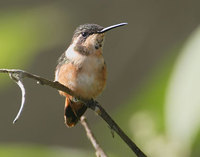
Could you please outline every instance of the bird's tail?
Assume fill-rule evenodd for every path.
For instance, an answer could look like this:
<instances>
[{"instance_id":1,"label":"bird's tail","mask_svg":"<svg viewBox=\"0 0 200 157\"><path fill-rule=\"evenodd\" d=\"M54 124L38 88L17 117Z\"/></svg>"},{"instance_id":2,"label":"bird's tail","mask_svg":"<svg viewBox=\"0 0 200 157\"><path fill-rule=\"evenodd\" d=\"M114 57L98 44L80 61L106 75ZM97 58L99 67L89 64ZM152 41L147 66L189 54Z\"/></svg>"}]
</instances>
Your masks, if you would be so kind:
<instances>
[{"instance_id":1,"label":"bird's tail","mask_svg":"<svg viewBox=\"0 0 200 157\"><path fill-rule=\"evenodd\" d=\"M65 106L64 113L65 123L68 127L72 127L75 126L78 121L82 115L83 115L87 108L85 104L79 101L72 100L74 99L68 96L66 97Z\"/></svg>"}]
</instances>

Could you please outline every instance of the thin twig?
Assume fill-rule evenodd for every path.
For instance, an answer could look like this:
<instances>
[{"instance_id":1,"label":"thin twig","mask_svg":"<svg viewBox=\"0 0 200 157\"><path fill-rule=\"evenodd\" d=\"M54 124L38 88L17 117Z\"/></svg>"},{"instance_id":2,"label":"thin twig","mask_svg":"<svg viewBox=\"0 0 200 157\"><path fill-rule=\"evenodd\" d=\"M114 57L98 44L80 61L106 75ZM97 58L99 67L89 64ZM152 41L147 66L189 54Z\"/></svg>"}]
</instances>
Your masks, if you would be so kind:
<instances>
[{"instance_id":1,"label":"thin twig","mask_svg":"<svg viewBox=\"0 0 200 157\"><path fill-rule=\"evenodd\" d=\"M21 75L14 73L10 73L9 75L11 79L15 81L21 90L22 97L21 102L21 106L13 122L13 124L16 123L20 116L23 110L25 102L25 96L26 92L24 86L22 82Z\"/></svg>"},{"instance_id":2,"label":"thin twig","mask_svg":"<svg viewBox=\"0 0 200 157\"><path fill-rule=\"evenodd\" d=\"M51 81L36 75L34 75L25 71L21 70L9 69L0 69L0 73L18 74L23 78L30 78L35 80L42 85L46 85L56 89L67 93L75 97L84 102L87 106L89 108L95 111L101 118L105 120L110 127L120 136L123 140L132 150L137 156L138 157L147 157L137 146L122 130L116 123L109 115L105 110L97 101L93 100L88 101L82 98L78 95L75 94L77 93L74 93L68 88L58 82Z\"/></svg>"},{"instance_id":3,"label":"thin twig","mask_svg":"<svg viewBox=\"0 0 200 157\"><path fill-rule=\"evenodd\" d=\"M103 150L98 143L91 130L89 127L85 116L82 116L80 120L80 121L86 132L88 138L92 144L96 152L96 156L99 157L107 157L107 156Z\"/></svg>"}]
</instances>

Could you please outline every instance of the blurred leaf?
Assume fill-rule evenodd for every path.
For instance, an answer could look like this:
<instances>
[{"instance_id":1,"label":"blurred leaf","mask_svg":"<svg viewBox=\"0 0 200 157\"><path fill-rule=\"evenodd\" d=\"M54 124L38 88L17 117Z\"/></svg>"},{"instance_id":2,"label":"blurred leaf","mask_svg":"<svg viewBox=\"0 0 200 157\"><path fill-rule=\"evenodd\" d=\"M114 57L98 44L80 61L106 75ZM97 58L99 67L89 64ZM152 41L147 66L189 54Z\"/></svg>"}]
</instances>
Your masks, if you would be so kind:
<instances>
[{"instance_id":1,"label":"blurred leaf","mask_svg":"<svg viewBox=\"0 0 200 157\"><path fill-rule=\"evenodd\" d=\"M168 136L177 141L181 144L182 148L188 149L189 152L191 146L194 141L200 127L200 95L199 97L200 89L200 69L199 71L200 63L200 27L194 31L184 46L181 54L177 61L173 74L170 81L168 92L166 100L166 110L167 126L167 130Z\"/></svg>"}]
</instances>

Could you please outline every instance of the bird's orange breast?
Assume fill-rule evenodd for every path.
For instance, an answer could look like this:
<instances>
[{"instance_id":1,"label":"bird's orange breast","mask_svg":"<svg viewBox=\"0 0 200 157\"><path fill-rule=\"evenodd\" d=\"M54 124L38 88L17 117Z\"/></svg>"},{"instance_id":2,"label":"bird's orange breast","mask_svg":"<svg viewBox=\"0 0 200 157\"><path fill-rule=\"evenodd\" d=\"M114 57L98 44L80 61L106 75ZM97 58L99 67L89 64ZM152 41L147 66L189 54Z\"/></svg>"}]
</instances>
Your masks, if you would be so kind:
<instances>
[{"instance_id":1,"label":"bird's orange breast","mask_svg":"<svg viewBox=\"0 0 200 157\"><path fill-rule=\"evenodd\" d=\"M88 56L80 62L78 63L80 64L75 64L72 62L67 63L60 66L59 71L57 75L57 81L71 89L74 92L78 95L86 99L89 99L94 98L100 94L103 90L105 86L106 82L106 66L103 59L102 55L95 55L93 56ZM61 95L67 96L67 94L63 92L60 92Z\"/></svg>"}]
</instances>

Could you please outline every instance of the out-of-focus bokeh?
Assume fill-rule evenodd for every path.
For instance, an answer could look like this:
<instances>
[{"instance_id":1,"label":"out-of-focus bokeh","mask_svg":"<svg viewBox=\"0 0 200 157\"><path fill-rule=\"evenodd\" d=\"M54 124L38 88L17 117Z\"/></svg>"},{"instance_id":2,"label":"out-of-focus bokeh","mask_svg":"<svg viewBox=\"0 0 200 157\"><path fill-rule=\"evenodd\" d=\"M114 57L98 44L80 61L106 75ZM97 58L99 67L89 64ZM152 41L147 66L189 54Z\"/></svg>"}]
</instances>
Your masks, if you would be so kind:
<instances>
[{"instance_id":1,"label":"out-of-focus bokeh","mask_svg":"<svg viewBox=\"0 0 200 157\"><path fill-rule=\"evenodd\" d=\"M104 48L104 55L108 68L108 76L107 87L98 100L122 128L138 145L149 157L200 157L200 151L200 33L200 1L194 0L154 1L156 0L140 1L89 0L85 1L78 0L72 1L39 1L21 0L17 1L3 0L0 4L0 68L7 68L22 69L53 80L57 59L66 49L69 45L75 28L81 24L88 23L96 23L103 26L107 26L127 21L128 25L114 30L107 33ZM70 156L78 157L89 156L96 156L93 149L85 134L84 130L80 124L70 129L65 127L63 118L64 98L60 96L57 91L49 87L37 85L33 80L24 79L26 90L26 103L22 116L14 126L12 122L19 108L21 95L20 90L6 74L0 74L0 156L9 157L26 156L51 157L55 156L59 157ZM92 130L102 147L112 157L129 156L134 156L132 152L116 134L112 137L110 127L89 109L86 114Z\"/></svg>"}]
</instances>

